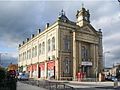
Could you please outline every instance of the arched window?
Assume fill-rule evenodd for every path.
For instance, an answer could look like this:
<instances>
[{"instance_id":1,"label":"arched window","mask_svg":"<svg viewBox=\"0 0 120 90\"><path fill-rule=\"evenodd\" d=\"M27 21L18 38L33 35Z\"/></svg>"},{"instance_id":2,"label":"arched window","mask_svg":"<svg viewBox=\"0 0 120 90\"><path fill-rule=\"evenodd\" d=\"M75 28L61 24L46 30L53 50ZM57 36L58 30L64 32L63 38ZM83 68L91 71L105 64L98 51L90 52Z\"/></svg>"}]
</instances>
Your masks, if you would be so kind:
<instances>
[{"instance_id":1,"label":"arched window","mask_svg":"<svg viewBox=\"0 0 120 90\"><path fill-rule=\"evenodd\" d=\"M52 49L54 52L55 48L55 37L53 37L52 40Z\"/></svg>"},{"instance_id":2,"label":"arched window","mask_svg":"<svg viewBox=\"0 0 120 90\"><path fill-rule=\"evenodd\" d=\"M37 46L35 46L35 58L37 55Z\"/></svg>"},{"instance_id":3,"label":"arched window","mask_svg":"<svg viewBox=\"0 0 120 90\"><path fill-rule=\"evenodd\" d=\"M50 50L50 38L48 41L48 53Z\"/></svg>"},{"instance_id":4,"label":"arched window","mask_svg":"<svg viewBox=\"0 0 120 90\"><path fill-rule=\"evenodd\" d=\"M29 59L29 50L27 50L27 59Z\"/></svg>"},{"instance_id":5,"label":"arched window","mask_svg":"<svg viewBox=\"0 0 120 90\"><path fill-rule=\"evenodd\" d=\"M34 57L34 46L32 49L32 57Z\"/></svg>"},{"instance_id":6,"label":"arched window","mask_svg":"<svg viewBox=\"0 0 120 90\"><path fill-rule=\"evenodd\" d=\"M31 54L31 49L29 49L29 58L30 60L32 55Z\"/></svg>"},{"instance_id":7,"label":"arched window","mask_svg":"<svg viewBox=\"0 0 120 90\"><path fill-rule=\"evenodd\" d=\"M24 58L26 61L26 51L24 54Z\"/></svg>"},{"instance_id":8,"label":"arched window","mask_svg":"<svg viewBox=\"0 0 120 90\"><path fill-rule=\"evenodd\" d=\"M66 57L64 61L64 73L70 73L70 61L68 57Z\"/></svg>"},{"instance_id":9,"label":"arched window","mask_svg":"<svg viewBox=\"0 0 120 90\"><path fill-rule=\"evenodd\" d=\"M45 52L45 43L43 41L42 46L42 54L46 53Z\"/></svg>"},{"instance_id":10,"label":"arched window","mask_svg":"<svg viewBox=\"0 0 120 90\"><path fill-rule=\"evenodd\" d=\"M85 60L86 54L85 56L86 53L85 46L82 46L81 51L82 56L82 60L85 61Z\"/></svg>"},{"instance_id":11,"label":"arched window","mask_svg":"<svg viewBox=\"0 0 120 90\"><path fill-rule=\"evenodd\" d=\"M23 51L23 60L25 60L25 53Z\"/></svg>"},{"instance_id":12,"label":"arched window","mask_svg":"<svg viewBox=\"0 0 120 90\"><path fill-rule=\"evenodd\" d=\"M41 53L41 44L39 44L38 54L40 55Z\"/></svg>"},{"instance_id":13,"label":"arched window","mask_svg":"<svg viewBox=\"0 0 120 90\"><path fill-rule=\"evenodd\" d=\"M89 57L90 57L89 52L89 46L82 46L81 50L82 60L84 61L88 61Z\"/></svg>"}]
</instances>

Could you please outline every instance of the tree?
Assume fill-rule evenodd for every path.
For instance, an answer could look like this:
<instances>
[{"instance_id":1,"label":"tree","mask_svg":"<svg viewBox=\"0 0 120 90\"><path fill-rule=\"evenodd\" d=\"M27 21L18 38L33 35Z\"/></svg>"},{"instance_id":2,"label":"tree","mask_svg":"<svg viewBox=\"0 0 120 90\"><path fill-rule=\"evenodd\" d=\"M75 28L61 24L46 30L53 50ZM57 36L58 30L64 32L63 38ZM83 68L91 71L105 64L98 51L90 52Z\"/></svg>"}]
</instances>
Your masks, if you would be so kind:
<instances>
[{"instance_id":1,"label":"tree","mask_svg":"<svg viewBox=\"0 0 120 90\"><path fill-rule=\"evenodd\" d=\"M6 73L4 68L0 67L0 81L4 80L6 76Z\"/></svg>"}]
</instances>

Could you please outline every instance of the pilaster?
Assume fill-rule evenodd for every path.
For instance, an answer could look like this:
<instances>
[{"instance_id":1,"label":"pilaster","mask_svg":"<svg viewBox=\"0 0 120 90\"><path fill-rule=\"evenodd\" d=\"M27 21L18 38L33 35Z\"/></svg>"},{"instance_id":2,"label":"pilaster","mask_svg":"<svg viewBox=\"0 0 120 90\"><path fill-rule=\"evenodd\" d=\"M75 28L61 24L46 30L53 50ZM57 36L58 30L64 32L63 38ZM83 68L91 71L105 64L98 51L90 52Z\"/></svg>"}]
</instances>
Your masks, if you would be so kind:
<instances>
[{"instance_id":1,"label":"pilaster","mask_svg":"<svg viewBox=\"0 0 120 90\"><path fill-rule=\"evenodd\" d=\"M76 75L77 69L76 65L77 61L76 52L76 44L77 46L75 38L75 32L73 32L73 68L74 66L73 71L73 80L76 80Z\"/></svg>"}]
</instances>

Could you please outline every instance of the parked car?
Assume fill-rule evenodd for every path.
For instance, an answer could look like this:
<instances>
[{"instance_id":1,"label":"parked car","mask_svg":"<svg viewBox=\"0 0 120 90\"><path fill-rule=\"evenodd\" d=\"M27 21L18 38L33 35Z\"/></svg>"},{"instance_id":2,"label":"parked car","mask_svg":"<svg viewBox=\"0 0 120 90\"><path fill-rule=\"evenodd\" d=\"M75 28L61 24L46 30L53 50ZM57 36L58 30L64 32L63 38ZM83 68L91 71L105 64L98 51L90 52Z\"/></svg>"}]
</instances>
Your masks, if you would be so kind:
<instances>
[{"instance_id":1,"label":"parked car","mask_svg":"<svg viewBox=\"0 0 120 90\"><path fill-rule=\"evenodd\" d=\"M29 78L28 74L24 73L19 73L18 78L18 80L28 80Z\"/></svg>"},{"instance_id":2,"label":"parked car","mask_svg":"<svg viewBox=\"0 0 120 90\"><path fill-rule=\"evenodd\" d=\"M117 78L114 76L109 76L104 79L107 81L117 81Z\"/></svg>"},{"instance_id":3,"label":"parked car","mask_svg":"<svg viewBox=\"0 0 120 90\"><path fill-rule=\"evenodd\" d=\"M117 81L117 78L114 76L112 76L111 79L113 81Z\"/></svg>"}]
</instances>

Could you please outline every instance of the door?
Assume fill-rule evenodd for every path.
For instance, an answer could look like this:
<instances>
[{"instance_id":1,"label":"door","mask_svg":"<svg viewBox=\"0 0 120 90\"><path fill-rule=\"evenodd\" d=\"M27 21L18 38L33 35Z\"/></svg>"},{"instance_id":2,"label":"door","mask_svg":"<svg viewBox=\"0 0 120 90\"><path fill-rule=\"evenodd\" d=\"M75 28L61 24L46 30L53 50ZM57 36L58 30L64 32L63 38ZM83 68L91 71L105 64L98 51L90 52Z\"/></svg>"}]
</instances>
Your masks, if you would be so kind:
<instances>
[{"instance_id":1,"label":"door","mask_svg":"<svg viewBox=\"0 0 120 90\"><path fill-rule=\"evenodd\" d=\"M41 68L39 66L38 71L38 78L42 77L41 76Z\"/></svg>"}]
</instances>

